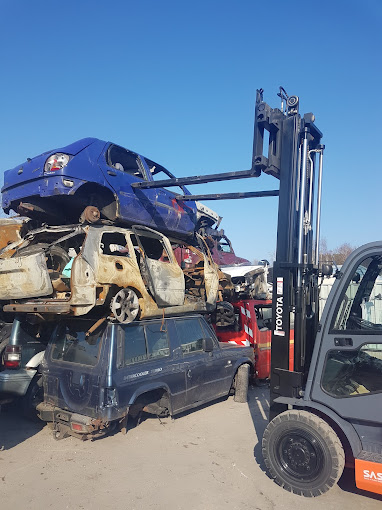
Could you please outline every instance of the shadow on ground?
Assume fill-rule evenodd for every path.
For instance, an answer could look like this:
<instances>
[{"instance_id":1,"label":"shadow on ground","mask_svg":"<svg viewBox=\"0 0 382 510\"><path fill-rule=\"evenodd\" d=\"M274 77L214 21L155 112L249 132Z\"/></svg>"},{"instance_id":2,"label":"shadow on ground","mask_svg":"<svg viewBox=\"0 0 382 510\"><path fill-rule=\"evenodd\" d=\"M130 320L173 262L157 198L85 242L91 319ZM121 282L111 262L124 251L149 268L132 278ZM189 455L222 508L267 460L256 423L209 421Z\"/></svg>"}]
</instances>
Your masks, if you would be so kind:
<instances>
[{"instance_id":1,"label":"shadow on ground","mask_svg":"<svg viewBox=\"0 0 382 510\"><path fill-rule=\"evenodd\" d=\"M269 403L269 385L265 384L262 386L254 386L250 387L248 405L249 409L256 433L258 441L254 448L254 456L258 464L262 471L266 472L266 468L263 459L261 449L261 444L264 431L268 423Z\"/></svg>"},{"instance_id":2,"label":"shadow on ground","mask_svg":"<svg viewBox=\"0 0 382 510\"><path fill-rule=\"evenodd\" d=\"M22 414L16 403L8 406L1 406L0 417L0 450L9 450L38 433L45 425L43 422L33 421L26 419Z\"/></svg>"}]
</instances>

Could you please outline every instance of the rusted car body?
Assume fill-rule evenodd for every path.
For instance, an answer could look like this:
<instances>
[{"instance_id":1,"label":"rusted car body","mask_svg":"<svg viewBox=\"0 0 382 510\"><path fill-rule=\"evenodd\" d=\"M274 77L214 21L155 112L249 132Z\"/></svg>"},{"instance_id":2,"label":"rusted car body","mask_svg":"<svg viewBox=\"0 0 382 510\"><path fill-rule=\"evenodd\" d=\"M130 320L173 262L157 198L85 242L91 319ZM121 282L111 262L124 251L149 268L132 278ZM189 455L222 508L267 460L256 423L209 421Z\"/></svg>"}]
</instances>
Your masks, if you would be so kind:
<instances>
[{"instance_id":1,"label":"rusted car body","mask_svg":"<svg viewBox=\"0 0 382 510\"><path fill-rule=\"evenodd\" d=\"M207 312L214 310L219 294L219 274L217 265L213 262L207 246L201 241L201 249L192 248L198 253L199 263L183 271L177 262L169 239L162 234L146 227L136 226L129 229L106 225L83 226L79 225L58 227L45 226L30 232L21 240L10 244L0 251L0 300L9 302L4 307L5 312L26 313L47 319L60 315L84 316L90 312L103 317L113 315L119 322L128 323L135 319L191 312ZM70 257L70 252L76 256Z\"/></svg>"}]
</instances>

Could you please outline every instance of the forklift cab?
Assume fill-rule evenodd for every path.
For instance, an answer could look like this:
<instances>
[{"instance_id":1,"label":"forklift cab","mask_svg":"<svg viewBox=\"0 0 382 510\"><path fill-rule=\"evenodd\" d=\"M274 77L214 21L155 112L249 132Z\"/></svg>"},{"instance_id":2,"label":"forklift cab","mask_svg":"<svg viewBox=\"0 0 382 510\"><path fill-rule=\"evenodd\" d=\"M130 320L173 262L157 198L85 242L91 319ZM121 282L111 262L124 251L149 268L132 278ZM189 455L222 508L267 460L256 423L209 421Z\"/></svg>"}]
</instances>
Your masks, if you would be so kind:
<instances>
[{"instance_id":1,"label":"forklift cab","mask_svg":"<svg viewBox=\"0 0 382 510\"><path fill-rule=\"evenodd\" d=\"M263 452L268 469L277 482L293 492L305 496L317 496L327 491L341 476L345 462L345 452L350 462L354 461L356 486L361 489L382 494L382 281L382 242L375 242L357 249L349 258L339 274L325 307L315 341L313 354L305 386L295 396L279 396L273 401L277 404L285 404L289 409L277 415L269 424L263 436Z\"/></svg>"}]
</instances>

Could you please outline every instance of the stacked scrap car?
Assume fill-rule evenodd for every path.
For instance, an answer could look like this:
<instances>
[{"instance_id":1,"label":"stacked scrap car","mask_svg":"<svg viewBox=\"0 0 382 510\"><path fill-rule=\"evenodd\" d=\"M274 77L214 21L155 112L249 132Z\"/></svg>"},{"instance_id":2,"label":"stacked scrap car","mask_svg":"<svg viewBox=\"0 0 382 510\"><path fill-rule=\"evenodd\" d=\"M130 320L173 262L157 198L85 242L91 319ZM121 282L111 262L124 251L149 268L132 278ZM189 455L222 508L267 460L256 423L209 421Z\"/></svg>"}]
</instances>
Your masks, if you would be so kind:
<instances>
[{"instance_id":1,"label":"stacked scrap car","mask_svg":"<svg viewBox=\"0 0 382 510\"><path fill-rule=\"evenodd\" d=\"M135 319L180 313L213 311L219 296L219 269L212 260L208 249L200 237L201 249L191 248L198 254L199 262L192 267L181 269L177 262L169 239L162 234L146 227L135 226L130 229L106 225L66 226L56 227L44 226L28 233L23 240L10 244L0 252L0 301L12 301L4 306L4 312L33 314L37 317L51 318L57 315L81 316L92 312L100 317L111 315L121 323L128 323Z\"/></svg>"},{"instance_id":2,"label":"stacked scrap car","mask_svg":"<svg viewBox=\"0 0 382 510\"><path fill-rule=\"evenodd\" d=\"M181 238L190 238L201 228L210 227L219 220L219 215L207 207L197 202L192 201L185 203L176 199L176 193L164 188L138 190L131 185L138 182L172 178L175 176L161 165L136 153L112 143L93 138L85 138L64 147L46 152L27 161L5 172L2 193L2 206L6 214L13 210L31 218L38 219L51 224L77 223L80 217L87 222L97 222L100 218L114 223L131 225L136 224L144 225ZM179 190L181 195L191 193L182 185Z\"/></svg>"}]
</instances>

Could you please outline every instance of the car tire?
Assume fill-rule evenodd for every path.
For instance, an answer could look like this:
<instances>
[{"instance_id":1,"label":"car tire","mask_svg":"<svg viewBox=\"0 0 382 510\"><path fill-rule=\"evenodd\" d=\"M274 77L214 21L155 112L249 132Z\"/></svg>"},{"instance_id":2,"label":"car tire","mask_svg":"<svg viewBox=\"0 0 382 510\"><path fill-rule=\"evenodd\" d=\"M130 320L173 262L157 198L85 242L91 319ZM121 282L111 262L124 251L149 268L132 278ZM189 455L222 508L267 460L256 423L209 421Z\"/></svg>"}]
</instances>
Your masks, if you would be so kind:
<instances>
[{"instance_id":1,"label":"car tire","mask_svg":"<svg viewBox=\"0 0 382 510\"><path fill-rule=\"evenodd\" d=\"M231 303L224 301L217 303L215 314L215 322L216 326L221 327L226 327L234 325L236 319L234 307Z\"/></svg>"},{"instance_id":2,"label":"car tire","mask_svg":"<svg viewBox=\"0 0 382 510\"><path fill-rule=\"evenodd\" d=\"M267 468L272 478L282 487L290 492L307 497L315 497L327 492L339 479L343 471L345 459L343 447L337 435L327 422L310 412L297 410L289 410L275 417L268 425L264 433L262 443L262 453Z\"/></svg>"},{"instance_id":3,"label":"car tire","mask_svg":"<svg viewBox=\"0 0 382 510\"><path fill-rule=\"evenodd\" d=\"M249 374L249 368L250 368L248 364L244 364L239 367L235 377L235 382L234 386L235 388L234 401L240 403L246 403L248 400L248 396Z\"/></svg>"},{"instance_id":4,"label":"car tire","mask_svg":"<svg viewBox=\"0 0 382 510\"><path fill-rule=\"evenodd\" d=\"M39 421L36 408L38 404L43 401L43 388L42 377L40 373L37 373L32 379L29 385L28 389L26 393L22 398L21 407L22 405L22 412L25 417L33 421Z\"/></svg>"}]
</instances>

